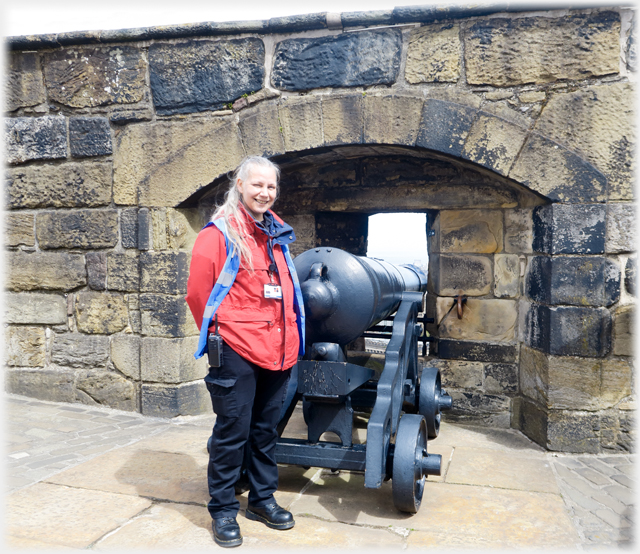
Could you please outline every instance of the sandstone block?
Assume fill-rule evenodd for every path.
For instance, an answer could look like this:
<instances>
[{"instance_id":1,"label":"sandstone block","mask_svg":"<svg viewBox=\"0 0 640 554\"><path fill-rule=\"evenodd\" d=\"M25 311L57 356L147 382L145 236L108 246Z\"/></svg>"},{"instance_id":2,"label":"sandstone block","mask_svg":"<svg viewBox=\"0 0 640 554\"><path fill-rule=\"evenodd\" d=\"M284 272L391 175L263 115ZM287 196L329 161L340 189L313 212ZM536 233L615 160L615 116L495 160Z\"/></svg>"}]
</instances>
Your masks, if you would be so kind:
<instances>
[{"instance_id":1,"label":"sandstone block","mask_svg":"<svg viewBox=\"0 0 640 554\"><path fill-rule=\"evenodd\" d=\"M140 346L141 338L136 335L118 333L110 337L110 356L115 368L119 371L126 377L136 380L140 380Z\"/></svg>"},{"instance_id":2,"label":"sandstone block","mask_svg":"<svg viewBox=\"0 0 640 554\"><path fill-rule=\"evenodd\" d=\"M533 226L532 211L529 209L514 209L505 211L504 236L504 246L505 252L517 254L524 253L531 253L533 240Z\"/></svg>"},{"instance_id":3,"label":"sandstone block","mask_svg":"<svg viewBox=\"0 0 640 554\"><path fill-rule=\"evenodd\" d=\"M502 251L503 233L502 212L485 210L442 210L439 215L439 253L493 253Z\"/></svg>"},{"instance_id":4,"label":"sandstone block","mask_svg":"<svg viewBox=\"0 0 640 554\"><path fill-rule=\"evenodd\" d=\"M50 99L73 108L84 108L112 104L129 104L143 101L146 89L145 77L146 65L142 51L135 47L120 44L112 46L74 46L56 50L45 55L44 75Z\"/></svg>"},{"instance_id":5,"label":"sandstone block","mask_svg":"<svg viewBox=\"0 0 640 554\"><path fill-rule=\"evenodd\" d=\"M607 208L605 252L610 253L631 252L635 250L636 246L636 240L635 225L636 219L635 214L636 210L634 204L618 203L608 203Z\"/></svg>"},{"instance_id":6,"label":"sandstone block","mask_svg":"<svg viewBox=\"0 0 640 554\"><path fill-rule=\"evenodd\" d=\"M491 291L493 263L490 257L478 255L464 255L432 254L429 258L429 268L428 275L430 283L429 290L440 296L455 296L462 294L469 296L483 296Z\"/></svg>"},{"instance_id":7,"label":"sandstone block","mask_svg":"<svg viewBox=\"0 0 640 554\"><path fill-rule=\"evenodd\" d=\"M189 267L190 257L187 252L172 252L168 253L150 252L141 252L140 257L140 288L141 292L150 292L168 294L186 294L186 286L189 273Z\"/></svg>"},{"instance_id":8,"label":"sandstone block","mask_svg":"<svg viewBox=\"0 0 640 554\"><path fill-rule=\"evenodd\" d=\"M278 43L275 50L271 80L273 87L283 90L298 91L329 87L346 87L365 86L395 83L399 71L402 43L401 32L397 29L386 29L375 31L365 31L322 37L286 39Z\"/></svg>"},{"instance_id":9,"label":"sandstone block","mask_svg":"<svg viewBox=\"0 0 640 554\"><path fill-rule=\"evenodd\" d=\"M491 299L483 300L468 298L463 307L462 318L458 319L457 309L450 311L441 322L439 328L439 337L460 340L488 340L494 342L511 342L515 336L515 328L517 320L517 307L515 301Z\"/></svg>"},{"instance_id":10,"label":"sandstone block","mask_svg":"<svg viewBox=\"0 0 640 554\"><path fill-rule=\"evenodd\" d=\"M51 359L52 364L68 367L77 368L86 368L91 369L99 367L104 368L108 360L109 352L109 337L105 335L88 335L77 333L66 333L64 334L54 334L52 346Z\"/></svg>"},{"instance_id":11,"label":"sandstone block","mask_svg":"<svg viewBox=\"0 0 640 554\"><path fill-rule=\"evenodd\" d=\"M251 37L239 39L210 41L210 40L187 41L180 43L153 43L149 48L149 65L151 89L157 113L165 115L215 110L220 108L245 94L260 90L264 77L265 48L261 39Z\"/></svg>"},{"instance_id":12,"label":"sandstone block","mask_svg":"<svg viewBox=\"0 0 640 554\"><path fill-rule=\"evenodd\" d=\"M182 337L198 335L199 331L188 308L183 296L171 296L156 294L140 294L140 303L142 335L157 337Z\"/></svg>"},{"instance_id":13,"label":"sandstone block","mask_svg":"<svg viewBox=\"0 0 640 554\"><path fill-rule=\"evenodd\" d=\"M498 298L513 298L518 296L520 278L520 261L518 256L514 254L496 254L494 258L494 295Z\"/></svg>"},{"instance_id":14,"label":"sandstone block","mask_svg":"<svg viewBox=\"0 0 640 554\"><path fill-rule=\"evenodd\" d=\"M453 406L450 412L451 416L471 416L475 419L489 414L508 413L510 406L510 397L499 395L491 395L483 393L462 391L451 391ZM498 427L495 423L492 427Z\"/></svg>"},{"instance_id":15,"label":"sandstone block","mask_svg":"<svg viewBox=\"0 0 640 554\"><path fill-rule=\"evenodd\" d=\"M538 404L546 406L548 402L549 364L548 362L549 356L543 352L527 346L523 344L520 351L520 390L523 395L533 400Z\"/></svg>"},{"instance_id":16,"label":"sandstone block","mask_svg":"<svg viewBox=\"0 0 640 554\"><path fill-rule=\"evenodd\" d=\"M478 112L475 108L437 99L429 98L425 101L416 146L426 148L455 156L461 156L470 130Z\"/></svg>"},{"instance_id":17,"label":"sandstone block","mask_svg":"<svg viewBox=\"0 0 640 554\"><path fill-rule=\"evenodd\" d=\"M412 84L427 82L457 82L460 77L462 53L462 46L460 40L460 29L458 23L438 23L423 26L412 31L410 36L405 71L405 80Z\"/></svg>"},{"instance_id":18,"label":"sandstone block","mask_svg":"<svg viewBox=\"0 0 640 554\"><path fill-rule=\"evenodd\" d=\"M47 370L42 369L36 370L9 370L7 374L6 385L8 392L42 400L57 402L69 402L71 403L76 401L76 394L74 386L75 375L73 371Z\"/></svg>"},{"instance_id":19,"label":"sandstone block","mask_svg":"<svg viewBox=\"0 0 640 554\"><path fill-rule=\"evenodd\" d=\"M128 325L128 318L127 305L124 296L105 292L84 291L77 293L75 307L78 330L83 333L94 334L112 334L123 330Z\"/></svg>"},{"instance_id":20,"label":"sandstone block","mask_svg":"<svg viewBox=\"0 0 640 554\"><path fill-rule=\"evenodd\" d=\"M613 354L617 356L634 356L635 334L635 309L631 306L623 306L616 309L614 313L613 326Z\"/></svg>"},{"instance_id":21,"label":"sandstone block","mask_svg":"<svg viewBox=\"0 0 640 554\"><path fill-rule=\"evenodd\" d=\"M591 77L619 73L619 49L620 15L610 10L589 14L573 14L569 16L549 18L545 17L502 18L482 19L470 26L465 35L465 63L468 83L476 85L512 86L530 83L546 83L564 79L582 80Z\"/></svg>"},{"instance_id":22,"label":"sandstone block","mask_svg":"<svg viewBox=\"0 0 640 554\"><path fill-rule=\"evenodd\" d=\"M106 290L107 265L107 254L104 252L88 252L86 255L88 282L89 287L94 290Z\"/></svg>"},{"instance_id":23,"label":"sandstone block","mask_svg":"<svg viewBox=\"0 0 640 554\"><path fill-rule=\"evenodd\" d=\"M519 392L518 381L518 366L515 364L487 364L485 367L483 384L485 392L489 394L502 394L515 393Z\"/></svg>"},{"instance_id":24,"label":"sandstone block","mask_svg":"<svg viewBox=\"0 0 640 554\"><path fill-rule=\"evenodd\" d=\"M151 221L151 245L154 250L167 250L167 231L166 212L166 208L150 209Z\"/></svg>"},{"instance_id":25,"label":"sandstone block","mask_svg":"<svg viewBox=\"0 0 640 554\"><path fill-rule=\"evenodd\" d=\"M440 338L438 342L438 354L441 359L451 359L486 362L495 362L512 363L517 361L518 355L518 349L515 344L497 343L468 341Z\"/></svg>"},{"instance_id":26,"label":"sandstone block","mask_svg":"<svg viewBox=\"0 0 640 554\"><path fill-rule=\"evenodd\" d=\"M352 94L354 95L334 96L322 99L322 118L324 137L325 145L360 144L363 140L363 132L364 124L363 119L362 94Z\"/></svg>"},{"instance_id":27,"label":"sandstone block","mask_svg":"<svg viewBox=\"0 0 640 554\"><path fill-rule=\"evenodd\" d=\"M273 104L258 106L257 107L243 112L239 122L239 126L244 146L249 153L263 155L267 157L283 154L285 150L277 106Z\"/></svg>"},{"instance_id":28,"label":"sandstone block","mask_svg":"<svg viewBox=\"0 0 640 554\"><path fill-rule=\"evenodd\" d=\"M179 209L167 208L166 218L167 230L167 247L174 250L182 249L191 252L196 239L199 232L205 224L203 217L197 209Z\"/></svg>"},{"instance_id":29,"label":"sandstone block","mask_svg":"<svg viewBox=\"0 0 640 554\"><path fill-rule=\"evenodd\" d=\"M138 210L135 208L128 208L120 210L120 231L121 243L123 248L137 248L138 242Z\"/></svg>"},{"instance_id":30,"label":"sandstone block","mask_svg":"<svg viewBox=\"0 0 640 554\"><path fill-rule=\"evenodd\" d=\"M632 295L636 294L636 258L628 258L625 267L625 273L624 282L625 290Z\"/></svg>"},{"instance_id":31,"label":"sandstone block","mask_svg":"<svg viewBox=\"0 0 640 554\"><path fill-rule=\"evenodd\" d=\"M36 252L32 253L20 252L6 252L5 257L8 267L6 282L7 289L15 291L26 290L60 290L67 291L87 284L87 279L84 255L62 252Z\"/></svg>"},{"instance_id":32,"label":"sandstone block","mask_svg":"<svg viewBox=\"0 0 640 554\"><path fill-rule=\"evenodd\" d=\"M546 99L547 95L544 91L527 91L529 92L524 92L518 95L518 99L523 103L535 103L542 102Z\"/></svg>"},{"instance_id":33,"label":"sandstone block","mask_svg":"<svg viewBox=\"0 0 640 554\"><path fill-rule=\"evenodd\" d=\"M65 212L43 212L38 214L36 221L36 235L41 249L72 248L93 249L113 247L118 243L118 217L117 210L76 210Z\"/></svg>"},{"instance_id":34,"label":"sandstone block","mask_svg":"<svg viewBox=\"0 0 640 554\"><path fill-rule=\"evenodd\" d=\"M35 246L35 214L13 213L5 213L5 242L7 246Z\"/></svg>"},{"instance_id":35,"label":"sandstone block","mask_svg":"<svg viewBox=\"0 0 640 554\"><path fill-rule=\"evenodd\" d=\"M111 201L112 171L110 163L82 163L72 162L54 165L33 165L9 169L7 177L8 206L13 209L20 208L43 208L47 207L64 208L96 207L108 205Z\"/></svg>"},{"instance_id":36,"label":"sandstone block","mask_svg":"<svg viewBox=\"0 0 640 554\"><path fill-rule=\"evenodd\" d=\"M153 245L152 240L153 225L152 222L152 216L149 208L140 208L138 211L138 222L137 227L138 231L138 235L137 239L138 249L142 251L151 249Z\"/></svg>"},{"instance_id":37,"label":"sandstone block","mask_svg":"<svg viewBox=\"0 0 640 554\"><path fill-rule=\"evenodd\" d=\"M547 414L538 404L525 397L515 397L512 402L511 423L512 428L518 429L535 442L544 447L547 443Z\"/></svg>"},{"instance_id":38,"label":"sandstone block","mask_svg":"<svg viewBox=\"0 0 640 554\"><path fill-rule=\"evenodd\" d=\"M311 214L307 215L288 215L284 218L287 223L293 227L296 237L296 241L290 245L292 257L295 257L303 252L316 246L316 232L315 217Z\"/></svg>"},{"instance_id":39,"label":"sandstone block","mask_svg":"<svg viewBox=\"0 0 640 554\"><path fill-rule=\"evenodd\" d=\"M564 452L600 453L600 444L599 434L600 428L600 417L594 414L589 414L551 410L548 415L547 430L547 442L545 446L548 450Z\"/></svg>"},{"instance_id":40,"label":"sandstone block","mask_svg":"<svg viewBox=\"0 0 640 554\"><path fill-rule=\"evenodd\" d=\"M171 339L163 338L146 338L141 339L140 354L141 380L145 382L176 384L203 378L207 374L208 368L206 357L196 360L194 356L198 341L198 337L192 337Z\"/></svg>"},{"instance_id":41,"label":"sandstone block","mask_svg":"<svg viewBox=\"0 0 640 554\"><path fill-rule=\"evenodd\" d=\"M442 297L438 296L436 299L436 324L439 325L442 320L452 308L454 306L455 300L454 298L446 297ZM433 295L428 295L431 297Z\"/></svg>"},{"instance_id":42,"label":"sandstone block","mask_svg":"<svg viewBox=\"0 0 640 554\"><path fill-rule=\"evenodd\" d=\"M153 417L174 417L184 415L198 415L212 412L210 397L203 380L199 380L195 382L178 385L164 385L142 384L141 394L142 414Z\"/></svg>"},{"instance_id":43,"label":"sandstone block","mask_svg":"<svg viewBox=\"0 0 640 554\"><path fill-rule=\"evenodd\" d=\"M417 132L423 105L423 99L414 97L393 95L385 96L372 96L368 95L363 99L364 111L364 142L378 144L398 144L412 146L416 143Z\"/></svg>"},{"instance_id":44,"label":"sandstone block","mask_svg":"<svg viewBox=\"0 0 640 554\"><path fill-rule=\"evenodd\" d=\"M97 370L84 370L79 373L76 382L76 386L79 393L78 395L81 401L86 404L94 404L107 406L111 408L129 411L137 411L137 397L135 384L114 372L110 372Z\"/></svg>"},{"instance_id":45,"label":"sandstone block","mask_svg":"<svg viewBox=\"0 0 640 554\"><path fill-rule=\"evenodd\" d=\"M108 155L112 153L112 149L111 132L108 119L100 117L71 117L69 120L69 137L70 149L72 157L77 158Z\"/></svg>"},{"instance_id":46,"label":"sandstone block","mask_svg":"<svg viewBox=\"0 0 640 554\"><path fill-rule=\"evenodd\" d=\"M469 390L482 390L483 364L479 362L452 360L448 360L435 358L428 362L428 366L437 367L440 372L442 386L448 390L449 388Z\"/></svg>"},{"instance_id":47,"label":"sandstone block","mask_svg":"<svg viewBox=\"0 0 640 554\"><path fill-rule=\"evenodd\" d=\"M41 327L18 326L18 327L11 326L6 328L5 333L5 340L6 350L5 359L8 366L19 367L44 367L45 363L45 330Z\"/></svg>"},{"instance_id":48,"label":"sandstone block","mask_svg":"<svg viewBox=\"0 0 640 554\"><path fill-rule=\"evenodd\" d=\"M67 158L67 137L66 118L62 116L44 116L39 118L23 117L5 119L5 150L8 164L16 164L31 160Z\"/></svg>"},{"instance_id":49,"label":"sandstone block","mask_svg":"<svg viewBox=\"0 0 640 554\"><path fill-rule=\"evenodd\" d=\"M67 321L67 304L66 300L63 296L56 294L34 293L6 293L4 298L5 302L5 323L14 324L27 324L54 325L65 324Z\"/></svg>"},{"instance_id":50,"label":"sandstone block","mask_svg":"<svg viewBox=\"0 0 640 554\"><path fill-rule=\"evenodd\" d=\"M297 99L282 99L278 109L279 118L282 126L282 131L284 139L285 151L299 151L318 147L323 145L322 120L322 109L320 100L310 101L303 97L301 101Z\"/></svg>"},{"instance_id":51,"label":"sandstone block","mask_svg":"<svg viewBox=\"0 0 640 554\"><path fill-rule=\"evenodd\" d=\"M107 255L107 288L111 290L129 292L139 291L140 285L139 258L137 252L127 252L123 253L109 252Z\"/></svg>"},{"instance_id":52,"label":"sandstone block","mask_svg":"<svg viewBox=\"0 0 640 554\"><path fill-rule=\"evenodd\" d=\"M18 52L10 52L8 55L8 74L5 89L6 112L11 112L20 108L36 106L47 101L44 85L42 72L38 55L33 52L26 53Z\"/></svg>"}]
</instances>

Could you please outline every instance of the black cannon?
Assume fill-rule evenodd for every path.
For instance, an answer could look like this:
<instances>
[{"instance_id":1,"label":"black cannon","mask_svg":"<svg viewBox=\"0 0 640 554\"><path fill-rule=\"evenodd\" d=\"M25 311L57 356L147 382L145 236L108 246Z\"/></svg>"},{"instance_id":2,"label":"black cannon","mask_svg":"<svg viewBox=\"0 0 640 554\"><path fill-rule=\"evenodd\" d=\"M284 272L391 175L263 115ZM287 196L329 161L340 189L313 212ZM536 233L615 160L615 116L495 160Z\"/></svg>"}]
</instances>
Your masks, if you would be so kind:
<instances>
[{"instance_id":1,"label":"black cannon","mask_svg":"<svg viewBox=\"0 0 640 554\"><path fill-rule=\"evenodd\" d=\"M420 371L418 364L418 337L424 332L417 320L426 287L426 275L414 266L396 266L380 260L355 256L339 249L322 247L309 250L294 259L301 286L305 307L307 352L297 365L278 428L280 436L276 449L277 463L339 470L364 471L366 488L379 488L384 480L391 478L394 504L401 511L415 513L420 507L426 475L441 475L441 456L427 453L427 441L438 436L442 410L451 408L452 400L441 387L440 374L436 368L426 367ZM384 368L378 378L375 371L347 360L346 346L379 322L393 317L392 332L385 353ZM281 436L296 404L301 400L308 429L308 440L285 438ZM366 444L353 444L352 437L354 412L369 412ZM324 432L334 432L341 442L319 441Z\"/></svg>"}]
</instances>

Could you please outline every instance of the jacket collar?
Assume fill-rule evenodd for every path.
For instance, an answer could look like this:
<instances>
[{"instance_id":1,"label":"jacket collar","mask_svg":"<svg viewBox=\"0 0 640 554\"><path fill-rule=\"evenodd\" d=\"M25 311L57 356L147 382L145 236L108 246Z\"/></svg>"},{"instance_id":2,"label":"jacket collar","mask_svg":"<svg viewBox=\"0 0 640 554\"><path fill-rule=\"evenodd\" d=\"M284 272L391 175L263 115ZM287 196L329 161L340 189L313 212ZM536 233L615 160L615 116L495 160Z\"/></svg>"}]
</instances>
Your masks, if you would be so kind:
<instances>
[{"instance_id":1,"label":"jacket collar","mask_svg":"<svg viewBox=\"0 0 640 554\"><path fill-rule=\"evenodd\" d=\"M262 225L248 212L242 203L239 203L240 210L249 228L249 232L254 235L259 233L267 236L273 238L274 242L281 245L290 243L296 240L295 234L293 228L282 220L280 217L270 210L267 211Z\"/></svg>"}]
</instances>

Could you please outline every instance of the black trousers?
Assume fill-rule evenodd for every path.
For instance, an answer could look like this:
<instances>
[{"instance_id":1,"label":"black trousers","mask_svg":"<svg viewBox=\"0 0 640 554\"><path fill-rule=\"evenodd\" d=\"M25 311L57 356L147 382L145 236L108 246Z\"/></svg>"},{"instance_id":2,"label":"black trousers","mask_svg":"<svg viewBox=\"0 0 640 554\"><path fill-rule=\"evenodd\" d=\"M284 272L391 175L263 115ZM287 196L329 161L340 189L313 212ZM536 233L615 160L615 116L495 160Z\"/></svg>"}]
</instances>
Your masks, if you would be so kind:
<instances>
[{"instance_id":1,"label":"black trousers","mask_svg":"<svg viewBox=\"0 0 640 554\"><path fill-rule=\"evenodd\" d=\"M209 373L205 380L216 416L209 456L208 475L209 493L211 497L208 508L212 518L236 517L240 502L236 499L234 486L240 474L246 443L248 460L247 473L249 484L249 505L259 507L274 501L273 495L278 485L278 470L275 458L275 449L278 437L276 428L280 416L291 370L275 371L262 368L247 361L225 343L223 347L223 365L218 368L209 367Z\"/></svg>"}]
</instances>

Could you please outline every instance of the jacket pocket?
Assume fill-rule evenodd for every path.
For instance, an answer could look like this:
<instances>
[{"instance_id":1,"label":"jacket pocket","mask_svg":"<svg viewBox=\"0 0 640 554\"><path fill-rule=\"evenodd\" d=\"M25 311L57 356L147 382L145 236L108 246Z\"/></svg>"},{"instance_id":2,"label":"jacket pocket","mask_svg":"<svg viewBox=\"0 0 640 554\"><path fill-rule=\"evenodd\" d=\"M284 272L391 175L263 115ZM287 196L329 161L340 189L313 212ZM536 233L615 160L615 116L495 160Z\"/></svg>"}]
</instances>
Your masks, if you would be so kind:
<instances>
[{"instance_id":1,"label":"jacket pocket","mask_svg":"<svg viewBox=\"0 0 640 554\"><path fill-rule=\"evenodd\" d=\"M206 375L205 382L211 398L213 410L217 416L233 418L238 416L236 388L236 378L214 378Z\"/></svg>"}]
</instances>

